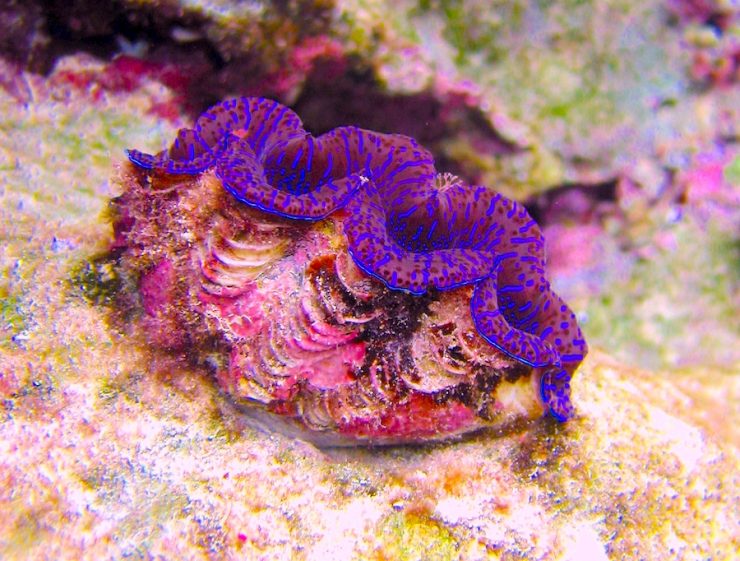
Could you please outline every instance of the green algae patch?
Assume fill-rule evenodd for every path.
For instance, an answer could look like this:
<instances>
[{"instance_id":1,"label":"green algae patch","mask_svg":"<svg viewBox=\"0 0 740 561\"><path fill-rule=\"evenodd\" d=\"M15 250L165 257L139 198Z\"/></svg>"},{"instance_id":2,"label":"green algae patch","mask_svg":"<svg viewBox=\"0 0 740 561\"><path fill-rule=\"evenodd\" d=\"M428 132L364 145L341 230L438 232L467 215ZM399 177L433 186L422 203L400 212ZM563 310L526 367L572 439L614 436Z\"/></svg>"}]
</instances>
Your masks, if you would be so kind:
<instances>
[{"instance_id":1,"label":"green algae patch","mask_svg":"<svg viewBox=\"0 0 740 561\"><path fill-rule=\"evenodd\" d=\"M44 526L42 520L45 509L20 508L15 513L13 526L9 533L0 539L0 558L7 559L25 559L30 548L34 548L43 545L44 540L52 533L52 529Z\"/></svg>"},{"instance_id":2,"label":"green algae patch","mask_svg":"<svg viewBox=\"0 0 740 561\"><path fill-rule=\"evenodd\" d=\"M723 173L725 179L728 183L737 187L740 186L740 156L737 156L724 168Z\"/></svg>"},{"instance_id":3,"label":"green algae patch","mask_svg":"<svg viewBox=\"0 0 740 561\"><path fill-rule=\"evenodd\" d=\"M460 559L459 544L448 528L433 519L415 514L399 513L394 513L383 519L375 531L381 541L381 545L377 547L373 553L372 558L380 560L415 561L450 561Z\"/></svg>"},{"instance_id":4,"label":"green algae patch","mask_svg":"<svg viewBox=\"0 0 740 561\"><path fill-rule=\"evenodd\" d=\"M118 383L113 381L108 378L103 378L97 393L98 398L104 403L110 402L118 398L124 388Z\"/></svg>"},{"instance_id":5,"label":"green algae patch","mask_svg":"<svg viewBox=\"0 0 740 561\"><path fill-rule=\"evenodd\" d=\"M105 255L80 262L73 267L69 279L70 290L79 295L89 304L108 306L113 305L122 286L122 282L116 270L114 260L109 256Z\"/></svg>"},{"instance_id":6,"label":"green algae patch","mask_svg":"<svg viewBox=\"0 0 740 561\"><path fill-rule=\"evenodd\" d=\"M737 363L739 357L736 342L736 299L740 273L736 266L740 258L740 247L728 234L703 223L688 213L680 223L667 226L658 234L669 240L668 246L654 248L649 258L640 258L630 267L625 268L625 276L605 287L600 297L591 299L587 307L588 320L583 328L590 342L608 347L627 362L653 368L704 364L721 366Z\"/></svg>"},{"instance_id":7,"label":"green algae patch","mask_svg":"<svg viewBox=\"0 0 740 561\"><path fill-rule=\"evenodd\" d=\"M565 181L566 171L563 161L543 145L534 145L529 149L510 154L500 155L479 150L471 140L463 135L442 142L442 148L449 157L453 158L466 174L471 177L478 177L477 183L492 186L497 191L508 197L521 200L533 195L540 194Z\"/></svg>"},{"instance_id":8,"label":"green algae patch","mask_svg":"<svg viewBox=\"0 0 740 561\"><path fill-rule=\"evenodd\" d=\"M7 287L0 286L0 320L3 324L0 327L0 345L4 346L10 344L13 338L24 331L27 327L27 320L23 310L22 298L17 294L10 294Z\"/></svg>"},{"instance_id":9,"label":"green algae patch","mask_svg":"<svg viewBox=\"0 0 740 561\"><path fill-rule=\"evenodd\" d=\"M157 139L152 137L152 131L162 131L163 138L172 132L169 124L146 116L147 106L171 97L165 88L152 84L138 92L122 96L109 92L95 96L94 87L78 88L54 77L60 74L84 76L103 72L103 64L87 56L61 58L50 78L44 82L32 75L22 77L34 88L34 103L20 103L0 88L0 130L9 132L0 136L0 167L7 169L2 179L4 190L0 191L0 213L14 218L6 221L0 229L0 237L13 237L22 228L32 229L35 235L46 233L45 229L61 224L99 227L102 222L100 218L109 198L109 180L114 163L124 160L124 148L133 145L156 145Z\"/></svg>"}]
</instances>

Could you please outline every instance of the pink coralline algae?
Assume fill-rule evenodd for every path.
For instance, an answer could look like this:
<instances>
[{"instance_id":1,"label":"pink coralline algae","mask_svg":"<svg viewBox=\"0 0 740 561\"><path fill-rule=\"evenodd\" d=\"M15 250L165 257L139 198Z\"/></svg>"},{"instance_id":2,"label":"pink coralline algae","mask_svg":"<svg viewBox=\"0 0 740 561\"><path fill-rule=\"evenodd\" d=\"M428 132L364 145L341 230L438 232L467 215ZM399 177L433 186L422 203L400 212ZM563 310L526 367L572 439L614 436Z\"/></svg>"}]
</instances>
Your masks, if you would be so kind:
<instances>
[{"instance_id":1,"label":"pink coralline algae","mask_svg":"<svg viewBox=\"0 0 740 561\"><path fill-rule=\"evenodd\" d=\"M116 243L123 267L138 288L147 328L158 345L189 350L195 360L212 365L222 388L240 403L253 404L324 443L397 443L442 438L513 421L544 409L563 422L573 415L569 381L588 350L574 315L545 279L544 240L537 225L522 206L482 186L469 186L457 177L436 172L432 155L412 138L342 126L316 138L306 132L297 114L276 102L259 98L239 98L219 103L198 118L193 129L182 129L170 148L153 156L132 149L123 176L125 193L116 200Z\"/></svg>"},{"instance_id":2,"label":"pink coralline algae","mask_svg":"<svg viewBox=\"0 0 740 561\"><path fill-rule=\"evenodd\" d=\"M668 5L669 10L685 28L684 33L685 42L691 54L690 77L705 86L731 87L740 80L740 41L738 37L738 29L740 25L740 5L736 2L724 2L717 0L669 0Z\"/></svg>"}]
</instances>

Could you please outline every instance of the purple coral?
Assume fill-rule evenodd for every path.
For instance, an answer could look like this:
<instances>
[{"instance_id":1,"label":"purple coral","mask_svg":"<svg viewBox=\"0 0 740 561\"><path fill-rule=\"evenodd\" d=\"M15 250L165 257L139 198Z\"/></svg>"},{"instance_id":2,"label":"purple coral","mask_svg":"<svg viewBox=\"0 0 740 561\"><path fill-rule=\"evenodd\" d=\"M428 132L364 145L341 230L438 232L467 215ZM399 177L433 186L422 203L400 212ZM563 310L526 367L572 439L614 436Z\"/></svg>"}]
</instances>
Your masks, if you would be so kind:
<instances>
[{"instance_id":1,"label":"purple coral","mask_svg":"<svg viewBox=\"0 0 740 561\"><path fill-rule=\"evenodd\" d=\"M473 285L470 312L479 335L492 346L525 365L541 369L540 396L554 417L563 421L573 416L569 381L588 350L573 312L551 289L545 274L544 240L538 226L522 206L482 186L470 186L454 176L437 174L432 155L409 136L377 133L353 127L342 127L315 138L305 131L297 114L276 102L259 98L239 98L216 105L198 118L194 128L181 130L171 148L153 156L134 150L127 152L131 161L144 169L172 174L198 174L212 167L228 192L245 204L278 217L311 221L323 219L342 209L342 225L350 254L361 271L382 281L388 289L418 295ZM329 329L317 339L336 335ZM238 356L233 363L245 363Z\"/></svg>"}]
</instances>

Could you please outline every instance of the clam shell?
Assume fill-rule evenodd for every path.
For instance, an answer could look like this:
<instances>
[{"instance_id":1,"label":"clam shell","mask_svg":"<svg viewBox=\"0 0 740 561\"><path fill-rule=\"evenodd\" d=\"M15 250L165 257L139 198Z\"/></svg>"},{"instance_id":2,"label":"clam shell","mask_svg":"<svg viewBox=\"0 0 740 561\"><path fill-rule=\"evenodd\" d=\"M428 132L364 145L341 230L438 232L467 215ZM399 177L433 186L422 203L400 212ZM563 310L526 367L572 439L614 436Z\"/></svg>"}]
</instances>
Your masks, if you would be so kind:
<instances>
[{"instance_id":1,"label":"clam shell","mask_svg":"<svg viewBox=\"0 0 740 561\"><path fill-rule=\"evenodd\" d=\"M388 444L446 439L491 426L504 426L539 417L544 410L535 387L541 374L495 349L478 335L470 312L471 286L417 296L390 289L358 268L348 253L342 211L314 224L294 221L251 210L228 194L212 171L184 180L161 173L143 173L130 164L122 171L123 194L113 203L121 267L144 306L138 309L151 341L160 346L187 353L195 363L215 364L215 377L223 391L249 415L265 423L324 445Z\"/></svg>"}]
</instances>

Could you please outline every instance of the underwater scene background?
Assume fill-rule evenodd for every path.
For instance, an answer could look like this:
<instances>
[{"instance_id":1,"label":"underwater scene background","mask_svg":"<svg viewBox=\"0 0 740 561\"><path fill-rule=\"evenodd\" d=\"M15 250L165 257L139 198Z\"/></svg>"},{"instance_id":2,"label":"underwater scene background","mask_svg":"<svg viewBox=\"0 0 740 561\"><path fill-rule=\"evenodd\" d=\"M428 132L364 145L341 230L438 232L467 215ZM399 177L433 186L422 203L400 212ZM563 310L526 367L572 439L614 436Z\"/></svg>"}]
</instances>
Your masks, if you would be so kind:
<instances>
[{"instance_id":1,"label":"underwater scene background","mask_svg":"<svg viewBox=\"0 0 740 561\"><path fill-rule=\"evenodd\" d=\"M735 559L740 549L740 431L740 146L740 6L725 0L494 1L470 0L42 1L0 3L0 462L0 559L656 559ZM524 212L516 227L525 238L534 219L544 244L546 283L574 314L563 330L580 326L589 351L557 351L577 364L567 369L572 410L557 416L543 389L540 360L484 331L475 313L476 289L491 274L469 275L475 256L455 257L427 294L415 282L433 267L399 260L400 282L375 247L363 254L362 234L376 225L378 208L353 201L316 221L291 221L275 198L254 205L248 126L232 127L213 164L179 176L142 157L165 150L210 107L241 96L274 100L299 116L304 129L318 138L342 126L412 139L435 160L433 185L441 193L468 193L461 185L484 186ZM477 251L471 229L446 215L452 234L425 247L405 225L406 249L437 250L455 238L455 249ZM275 182L306 163L303 146L280 150L293 169L266 151L261 161ZM546 323L533 328L526 302L517 302L519 325L547 341ZM364 188L368 169L378 179L384 160L357 171L350 189ZM436 293L452 270L469 280ZM370 149L353 144L351 164ZM257 287L251 300L235 295L246 286Z\"/></svg>"}]
</instances>

